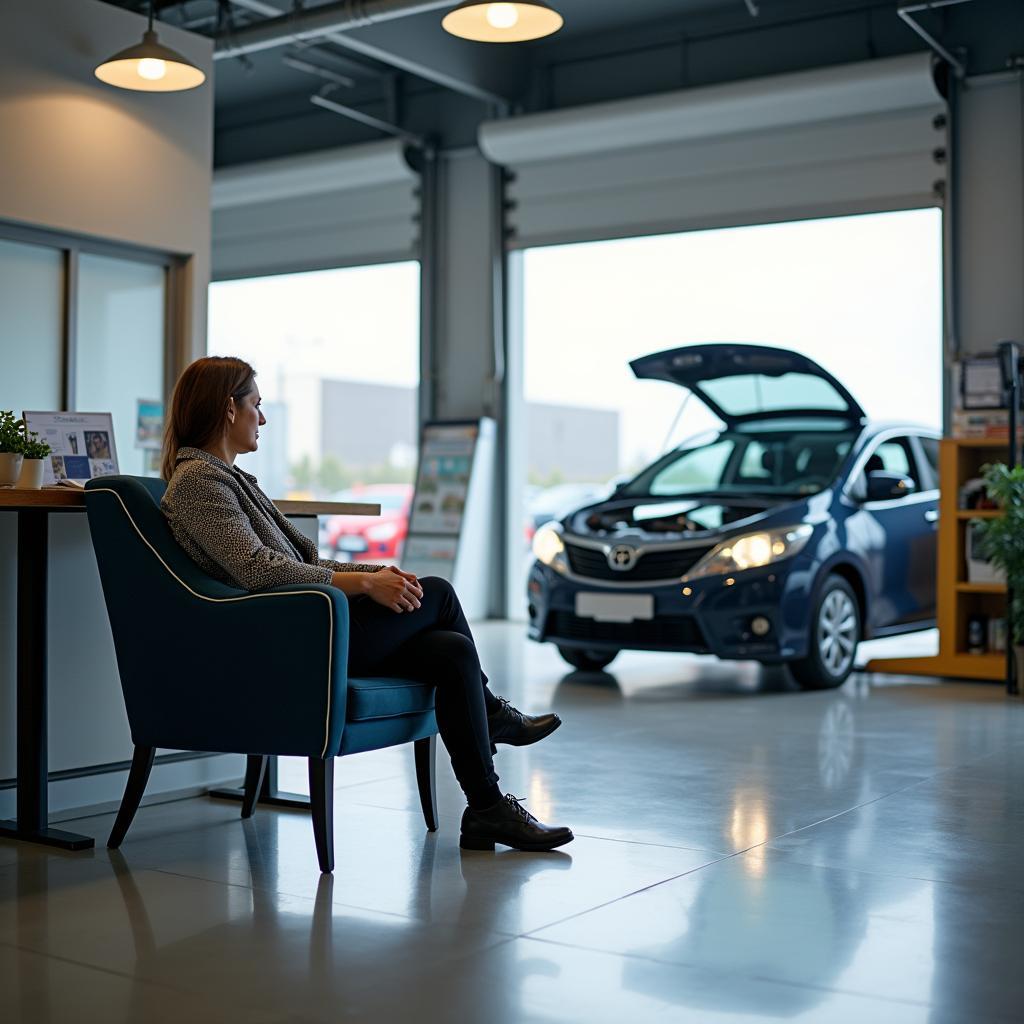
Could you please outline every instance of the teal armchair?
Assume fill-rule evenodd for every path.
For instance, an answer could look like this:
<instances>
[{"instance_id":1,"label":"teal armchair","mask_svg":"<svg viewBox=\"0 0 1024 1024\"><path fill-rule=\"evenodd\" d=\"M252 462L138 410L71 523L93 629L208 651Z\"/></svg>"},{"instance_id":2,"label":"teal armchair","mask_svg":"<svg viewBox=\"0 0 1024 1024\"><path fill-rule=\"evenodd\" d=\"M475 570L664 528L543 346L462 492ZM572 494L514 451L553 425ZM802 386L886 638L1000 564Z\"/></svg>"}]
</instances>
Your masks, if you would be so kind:
<instances>
[{"instance_id":1,"label":"teal armchair","mask_svg":"<svg viewBox=\"0 0 1024 1024\"><path fill-rule=\"evenodd\" d=\"M308 758L314 836L321 871L333 871L333 770L335 757L413 742L419 793L427 829L437 829L434 765L437 729L431 685L406 679L348 677L348 599L339 589L323 585L291 585L248 594L204 574L176 543L159 506L165 483L151 478L107 476L86 484L87 515L109 616L134 750L128 785L107 846L119 847L141 802L157 748L247 754L243 818L252 814L269 755L296 755Z\"/></svg>"}]
</instances>

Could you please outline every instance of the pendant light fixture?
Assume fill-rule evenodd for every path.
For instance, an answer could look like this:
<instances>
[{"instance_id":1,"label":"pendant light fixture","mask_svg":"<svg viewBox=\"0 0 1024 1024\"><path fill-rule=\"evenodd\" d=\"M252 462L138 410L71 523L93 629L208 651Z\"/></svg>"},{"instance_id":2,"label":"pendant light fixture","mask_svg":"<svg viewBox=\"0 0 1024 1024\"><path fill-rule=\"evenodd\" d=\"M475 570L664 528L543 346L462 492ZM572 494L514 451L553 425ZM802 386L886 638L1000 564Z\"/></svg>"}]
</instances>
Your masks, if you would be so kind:
<instances>
[{"instance_id":1,"label":"pendant light fixture","mask_svg":"<svg viewBox=\"0 0 1024 1024\"><path fill-rule=\"evenodd\" d=\"M154 12L154 0L150 0L148 30L143 34L142 42L118 52L98 66L94 72L97 78L110 85L124 89L154 92L168 92L188 90L200 86L206 79L204 72L179 53L161 44L153 28Z\"/></svg>"},{"instance_id":2,"label":"pendant light fixture","mask_svg":"<svg viewBox=\"0 0 1024 1024\"><path fill-rule=\"evenodd\" d=\"M475 41L504 43L521 42L541 38L558 31L563 25L563 17L541 0L517 0L513 2L484 2L480 0L465 0L443 18L442 27L452 35Z\"/></svg>"}]
</instances>

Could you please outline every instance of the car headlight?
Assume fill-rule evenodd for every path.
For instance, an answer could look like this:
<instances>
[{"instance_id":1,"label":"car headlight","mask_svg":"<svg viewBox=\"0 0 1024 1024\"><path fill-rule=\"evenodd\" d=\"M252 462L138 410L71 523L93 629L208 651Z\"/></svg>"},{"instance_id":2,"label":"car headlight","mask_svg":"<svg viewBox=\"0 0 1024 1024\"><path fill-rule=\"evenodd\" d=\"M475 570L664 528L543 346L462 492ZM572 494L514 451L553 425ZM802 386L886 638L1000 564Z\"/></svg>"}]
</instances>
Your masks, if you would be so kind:
<instances>
[{"instance_id":1,"label":"car headlight","mask_svg":"<svg viewBox=\"0 0 1024 1024\"><path fill-rule=\"evenodd\" d=\"M566 572L568 567L560 527L555 523L550 523L540 527L533 536L532 543L532 550L536 559L559 572Z\"/></svg>"},{"instance_id":2,"label":"car headlight","mask_svg":"<svg viewBox=\"0 0 1024 1024\"><path fill-rule=\"evenodd\" d=\"M742 535L719 544L693 567L682 579L688 581L715 575L736 573L748 569L762 567L796 555L805 546L814 529L808 523L793 526Z\"/></svg>"}]
</instances>

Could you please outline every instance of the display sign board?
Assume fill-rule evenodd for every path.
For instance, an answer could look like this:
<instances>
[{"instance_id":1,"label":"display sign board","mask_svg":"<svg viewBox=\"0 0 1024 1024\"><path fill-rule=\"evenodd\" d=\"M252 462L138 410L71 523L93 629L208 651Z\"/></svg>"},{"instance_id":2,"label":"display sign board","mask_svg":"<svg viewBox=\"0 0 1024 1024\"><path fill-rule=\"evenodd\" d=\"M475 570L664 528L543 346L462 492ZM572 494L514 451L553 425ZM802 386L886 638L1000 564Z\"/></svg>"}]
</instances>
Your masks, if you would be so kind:
<instances>
[{"instance_id":1,"label":"display sign board","mask_svg":"<svg viewBox=\"0 0 1024 1024\"><path fill-rule=\"evenodd\" d=\"M110 413L62 412L37 412L27 411L23 413L28 431L38 433L39 439L49 444L53 452L44 467L44 485L71 482L83 483L90 479L119 473L112 417Z\"/></svg>"},{"instance_id":2,"label":"display sign board","mask_svg":"<svg viewBox=\"0 0 1024 1024\"><path fill-rule=\"evenodd\" d=\"M409 533L455 536L459 534L466 503L475 448L479 432L479 424L475 422L454 424L434 423L428 424L424 427Z\"/></svg>"},{"instance_id":3,"label":"display sign board","mask_svg":"<svg viewBox=\"0 0 1024 1024\"><path fill-rule=\"evenodd\" d=\"M427 423L422 431L417 475L408 535L403 550L402 567L421 576L439 576L453 583L469 618L486 616L488 575L485 570L494 520L493 498L495 429L493 420L484 418L479 420Z\"/></svg>"}]
</instances>

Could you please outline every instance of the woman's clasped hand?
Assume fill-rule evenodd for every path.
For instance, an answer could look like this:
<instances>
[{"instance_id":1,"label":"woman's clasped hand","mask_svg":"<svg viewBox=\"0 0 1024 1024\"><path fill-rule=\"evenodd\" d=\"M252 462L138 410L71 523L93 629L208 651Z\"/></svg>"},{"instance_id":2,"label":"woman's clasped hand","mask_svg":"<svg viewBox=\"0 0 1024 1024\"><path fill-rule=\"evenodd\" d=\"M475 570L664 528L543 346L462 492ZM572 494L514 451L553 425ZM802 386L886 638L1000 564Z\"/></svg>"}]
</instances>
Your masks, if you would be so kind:
<instances>
[{"instance_id":1,"label":"woman's clasped hand","mask_svg":"<svg viewBox=\"0 0 1024 1024\"><path fill-rule=\"evenodd\" d=\"M396 566L389 566L379 571L368 574L366 594L374 601L397 612L410 612L420 608L423 595L423 590L416 576L403 571Z\"/></svg>"}]
</instances>

